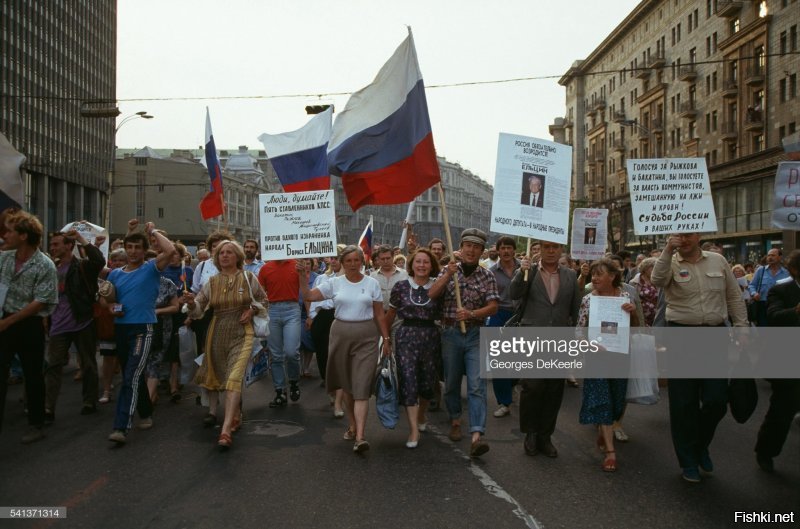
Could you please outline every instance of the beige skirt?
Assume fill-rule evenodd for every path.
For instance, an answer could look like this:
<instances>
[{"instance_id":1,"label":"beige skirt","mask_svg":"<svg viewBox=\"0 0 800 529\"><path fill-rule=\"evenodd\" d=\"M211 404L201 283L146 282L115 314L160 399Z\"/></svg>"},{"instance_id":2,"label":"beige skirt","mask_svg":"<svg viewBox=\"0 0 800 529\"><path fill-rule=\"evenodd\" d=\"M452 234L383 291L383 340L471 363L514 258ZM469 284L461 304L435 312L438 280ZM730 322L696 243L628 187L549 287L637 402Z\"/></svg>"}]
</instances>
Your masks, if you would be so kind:
<instances>
[{"instance_id":1,"label":"beige skirt","mask_svg":"<svg viewBox=\"0 0 800 529\"><path fill-rule=\"evenodd\" d=\"M373 392L374 380L378 357L378 342L380 334L374 320L368 320L360 322L347 322L335 319L331 327L329 345L329 355L326 373L327 390L331 392L340 388L353 395L355 400L368 400Z\"/></svg>"}]
</instances>

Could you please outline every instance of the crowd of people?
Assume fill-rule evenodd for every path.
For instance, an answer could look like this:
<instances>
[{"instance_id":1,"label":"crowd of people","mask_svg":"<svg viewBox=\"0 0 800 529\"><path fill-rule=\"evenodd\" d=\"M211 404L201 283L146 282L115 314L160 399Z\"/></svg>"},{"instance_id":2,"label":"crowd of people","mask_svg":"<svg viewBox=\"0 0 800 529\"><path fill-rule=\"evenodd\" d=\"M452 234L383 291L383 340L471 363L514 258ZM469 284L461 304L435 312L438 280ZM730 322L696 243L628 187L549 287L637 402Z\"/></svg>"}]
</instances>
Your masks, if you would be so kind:
<instances>
[{"instance_id":1,"label":"crowd of people","mask_svg":"<svg viewBox=\"0 0 800 529\"><path fill-rule=\"evenodd\" d=\"M394 355L397 363L399 403L407 412L409 450L419 446L430 412L444 407L449 417L449 438L456 443L463 438L462 384L466 377L466 421L471 457L482 457L491 449L485 438L488 404L487 380L480 377L480 327L505 325L515 315L521 326L587 328L592 296L616 297L634 326L800 326L800 251L794 250L785 261L780 248L771 248L760 265L729 263L712 243L701 245L699 233L670 235L664 248L634 257L625 251L591 262L572 261L562 245L542 240L523 253L513 237L501 236L490 246L486 233L472 227L461 232L458 249L449 252L440 238L420 247L410 236L406 255L398 247L379 245L366 257L358 246L339 245L336 257L261 262L258 241L246 240L241 246L227 231L214 231L192 256L185 246L151 223L129 220L126 237L111 243L107 260L100 251L102 236L91 244L77 230L49 234L49 256L40 250L44 229L36 217L20 210L3 216L0 261L0 427L12 362L20 360L29 427L21 441L28 444L44 438L44 425L54 422L63 373L72 347L77 352L82 388L82 414L89 415L113 401L116 407L109 442L123 446L134 429L151 429L159 384L166 384L172 403L181 400L179 328L190 327L202 360L194 378L208 407L202 424L222 427L214 443L226 451L242 423L242 390L249 359L264 346L268 352L274 396L266 405L276 410L301 400L300 379L307 376L314 356L335 417L348 421L343 436L357 454L367 450L366 425L379 355ZM617 470L616 443L629 441L621 423L626 410L626 379L562 379L492 379L496 418L510 417L515 385L519 384L519 423L526 455L559 456L553 438L566 385L582 389L579 422L596 428L603 472ZM709 449L715 428L727 411L727 379L669 379L669 428L683 479L696 483L714 468ZM771 379L772 397L755 446L756 460L764 471L772 471L800 405L800 379ZM258 334L255 319L269 317L269 335Z\"/></svg>"}]
</instances>

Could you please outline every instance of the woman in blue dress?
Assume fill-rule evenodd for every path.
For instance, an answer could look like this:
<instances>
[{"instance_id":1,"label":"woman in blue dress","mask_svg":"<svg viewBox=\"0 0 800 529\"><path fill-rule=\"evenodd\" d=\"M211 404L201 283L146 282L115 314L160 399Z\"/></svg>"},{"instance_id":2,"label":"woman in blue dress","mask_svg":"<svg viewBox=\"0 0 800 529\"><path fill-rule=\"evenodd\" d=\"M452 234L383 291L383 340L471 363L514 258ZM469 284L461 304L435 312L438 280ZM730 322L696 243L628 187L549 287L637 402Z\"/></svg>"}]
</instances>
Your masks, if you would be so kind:
<instances>
[{"instance_id":1,"label":"woman in blue dress","mask_svg":"<svg viewBox=\"0 0 800 529\"><path fill-rule=\"evenodd\" d=\"M625 407L625 398L627 386L627 379L585 379L583 386L583 399L579 417L580 424L592 424L598 427L597 445L605 454L602 469L607 472L616 472L616 457L612 424L621 417ZM602 296L619 297L622 309L631 315L631 327L639 325L634 306L627 292L621 288L622 273L615 261L607 258L593 262L590 268L592 291L583 298L579 311L577 329L582 333L589 324L589 309L591 296Z\"/></svg>"},{"instance_id":2,"label":"woman in blue dress","mask_svg":"<svg viewBox=\"0 0 800 529\"><path fill-rule=\"evenodd\" d=\"M426 248L419 248L409 259L407 269L409 276L408 280L399 282L393 287L390 297L390 307L387 313L387 322L390 328L395 317L402 318L402 323L396 333L395 353L398 366L398 376L400 403L406 408L410 431L406 444L407 448L417 448L420 431L424 431L426 423L425 417L429 401L433 397L435 388L438 381L434 360L439 353L441 345L439 328L435 325L435 320L441 319L443 297L433 300L428 297L428 290L439 273L439 264L430 251Z\"/></svg>"}]
</instances>

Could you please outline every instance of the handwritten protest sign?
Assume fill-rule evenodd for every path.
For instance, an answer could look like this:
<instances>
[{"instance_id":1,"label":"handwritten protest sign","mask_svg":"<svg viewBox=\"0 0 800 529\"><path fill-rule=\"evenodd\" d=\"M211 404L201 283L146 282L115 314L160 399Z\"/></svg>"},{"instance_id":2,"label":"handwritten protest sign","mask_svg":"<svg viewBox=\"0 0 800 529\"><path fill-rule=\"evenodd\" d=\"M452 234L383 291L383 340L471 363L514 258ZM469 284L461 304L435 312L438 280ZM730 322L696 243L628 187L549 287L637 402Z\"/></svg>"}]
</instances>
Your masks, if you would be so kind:
<instances>
[{"instance_id":1,"label":"handwritten protest sign","mask_svg":"<svg viewBox=\"0 0 800 529\"><path fill-rule=\"evenodd\" d=\"M595 260L605 256L608 231L607 229L608 209L576 208L573 213L572 229L570 247L571 258L585 260Z\"/></svg>"},{"instance_id":2,"label":"handwritten protest sign","mask_svg":"<svg viewBox=\"0 0 800 529\"><path fill-rule=\"evenodd\" d=\"M501 133L498 144L497 166L493 199L490 229L495 232L545 240L566 245L569 217L569 198L570 192L572 147L540 139L516 135Z\"/></svg>"},{"instance_id":3,"label":"handwritten protest sign","mask_svg":"<svg viewBox=\"0 0 800 529\"><path fill-rule=\"evenodd\" d=\"M627 160L627 169L634 225L635 235L647 235L677 233L690 233L717 232L717 225L705 158L671 158L669 159L639 159Z\"/></svg>"},{"instance_id":4,"label":"handwritten protest sign","mask_svg":"<svg viewBox=\"0 0 800 529\"><path fill-rule=\"evenodd\" d=\"M780 229L800 231L800 162L781 162L778 166L774 187L774 200L772 220L772 226Z\"/></svg>"},{"instance_id":5,"label":"handwritten protest sign","mask_svg":"<svg viewBox=\"0 0 800 529\"><path fill-rule=\"evenodd\" d=\"M290 259L330 256L336 254L336 236L334 190L265 194L259 195L262 260L270 260Z\"/></svg>"}]
</instances>

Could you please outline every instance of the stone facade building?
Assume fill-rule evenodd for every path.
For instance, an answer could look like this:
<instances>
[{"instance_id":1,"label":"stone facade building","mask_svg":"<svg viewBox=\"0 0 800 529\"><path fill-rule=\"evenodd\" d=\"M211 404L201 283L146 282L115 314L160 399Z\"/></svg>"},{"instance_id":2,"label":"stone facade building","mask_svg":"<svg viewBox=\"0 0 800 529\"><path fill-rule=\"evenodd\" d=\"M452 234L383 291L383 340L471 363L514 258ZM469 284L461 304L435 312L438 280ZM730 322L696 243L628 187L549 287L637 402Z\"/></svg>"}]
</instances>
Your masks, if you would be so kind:
<instances>
[{"instance_id":1,"label":"stone facade building","mask_svg":"<svg viewBox=\"0 0 800 529\"><path fill-rule=\"evenodd\" d=\"M572 198L579 203L611 208L612 248L645 249L662 244L659 239L634 236L625 166L627 159L704 157L708 165L719 231L709 236L722 245L725 255L732 260L756 260L773 246L785 244L783 234L770 226L774 174L782 158L781 139L797 130L800 119L798 33L800 5L797 0L643 0L586 59L576 61L558 82L566 88L566 115L549 126L555 140L574 145Z\"/></svg>"}]
</instances>

